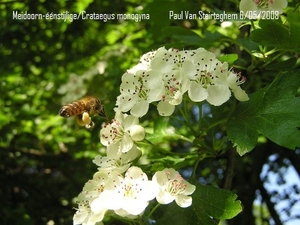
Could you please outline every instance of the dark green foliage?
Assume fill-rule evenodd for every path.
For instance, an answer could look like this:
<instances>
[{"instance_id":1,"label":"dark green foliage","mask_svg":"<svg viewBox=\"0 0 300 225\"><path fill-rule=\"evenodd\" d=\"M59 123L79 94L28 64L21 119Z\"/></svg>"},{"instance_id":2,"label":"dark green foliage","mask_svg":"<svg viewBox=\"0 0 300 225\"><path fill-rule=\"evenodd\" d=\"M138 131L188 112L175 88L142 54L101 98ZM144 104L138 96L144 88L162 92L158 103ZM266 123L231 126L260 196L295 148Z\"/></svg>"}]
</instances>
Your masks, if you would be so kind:
<instances>
[{"instance_id":1,"label":"dark green foliage","mask_svg":"<svg viewBox=\"0 0 300 225\"><path fill-rule=\"evenodd\" d=\"M278 20L252 21L256 27L254 31L249 24L239 21L228 27L223 27L219 20L169 20L169 12L189 11L197 14L199 10L238 12L238 1L157 1L153 0L101 1L29 1L0 1L0 108L0 224L71 224L77 197L86 181L92 177L98 168L92 162L94 156L105 152L99 140L99 131L106 120L100 117L93 118L96 127L91 131L77 125L74 118L66 119L59 116L58 112L62 105L88 95L94 95L100 98L110 119L114 117L114 109L122 74L136 63L142 54L162 46L184 49L195 49L201 47L216 53L221 61L226 61L237 71L247 78L247 82L241 86L250 94L250 101L237 104L234 99L219 107L213 107L206 104L188 105L181 110L190 118L185 122L178 109L174 118L159 118L155 105L151 106L148 114L140 120L153 133L147 135L147 140L156 146L140 142L149 158L149 164L140 166L150 174L169 166L178 169L184 174L192 171L197 188L193 196L193 206L183 210L174 203L160 208L152 215L158 224L193 224L208 225L218 224L219 220L226 220L229 225L251 225L258 221L269 220L269 216L256 216L252 213L267 209L263 204L252 206L257 193L261 193L270 215L277 222L285 222L274 209L276 203L267 200L285 201L291 209L299 199L299 189L295 185L289 190L297 196L281 195L273 191L267 192L263 184L269 183L266 177L260 177L263 166L268 165L268 170L278 174L281 184L286 182L283 170L293 166L300 175L299 160L299 106L299 93L300 13L296 6L297 1L288 1L291 9ZM13 19L13 13L80 13L84 11L88 13L111 14L150 14L150 19L141 21L112 19L105 22L100 20L23 20ZM110 217L105 219L108 224L124 224ZM238 153L244 157L237 156L232 144L236 144ZM290 219L299 219L299 213ZM276 155L276 161L268 157ZM234 219L241 210L241 203L244 210ZM231 188L224 183L232 183Z\"/></svg>"}]
</instances>

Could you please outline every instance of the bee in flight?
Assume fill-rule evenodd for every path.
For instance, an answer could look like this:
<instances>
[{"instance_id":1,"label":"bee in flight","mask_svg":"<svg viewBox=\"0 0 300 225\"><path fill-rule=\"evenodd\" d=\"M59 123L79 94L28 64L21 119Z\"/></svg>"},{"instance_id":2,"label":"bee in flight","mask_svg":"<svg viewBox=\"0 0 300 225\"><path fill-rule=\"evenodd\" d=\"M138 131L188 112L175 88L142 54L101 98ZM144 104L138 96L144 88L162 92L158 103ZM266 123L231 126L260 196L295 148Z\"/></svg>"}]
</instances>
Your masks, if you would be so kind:
<instances>
[{"instance_id":1,"label":"bee in flight","mask_svg":"<svg viewBox=\"0 0 300 225\"><path fill-rule=\"evenodd\" d=\"M89 96L74 102L67 104L60 109L59 114L61 116L66 118L74 116L76 116L77 122L80 126L84 126L89 129L91 129L94 127L94 123L91 119L90 115L97 115L97 114L103 117L107 118L104 108L104 107L99 99L95 97Z\"/></svg>"}]
</instances>

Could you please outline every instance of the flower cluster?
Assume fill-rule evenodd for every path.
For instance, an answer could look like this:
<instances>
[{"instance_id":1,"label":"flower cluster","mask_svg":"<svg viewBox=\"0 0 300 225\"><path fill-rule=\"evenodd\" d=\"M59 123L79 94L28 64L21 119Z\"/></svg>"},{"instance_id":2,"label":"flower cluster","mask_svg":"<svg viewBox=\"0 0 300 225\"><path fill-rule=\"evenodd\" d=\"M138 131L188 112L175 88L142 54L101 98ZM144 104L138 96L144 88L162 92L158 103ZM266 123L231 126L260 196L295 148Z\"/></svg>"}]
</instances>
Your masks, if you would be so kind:
<instances>
[{"instance_id":1,"label":"flower cluster","mask_svg":"<svg viewBox=\"0 0 300 225\"><path fill-rule=\"evenodd\" d=\"M253 16L253 12L267 12L267 11L272 12L278 12L278 14L279 14L283 13L283 9L287 7L288 3L288 1L286 0L241 0L240 5L240 11L244 13L247 17ZM259 13L257 14L259 17Z\"/></svg>"},{"instance_id":2,"label":"flower cluster","mask_svg":"<svg viewBox=\"0 0 300 225\"><path fill-rule=\"evenodd\" d=\"M145 131L143 127L137 124L139 123L138 118L131 115L122 114L119 110L116 114L115 118L112 123L106 125L101 129L100 134L101 142L103 145L108 147L108 150L115 148L122 151L124 153L129 151L134 145L134 141L140 141L144 139L145 135Z\"/></svg>"},{"instance_id":3,"label":"flower cluster","mask_svg":"<svg viewBox=\"0 0 300 225\"><path fill-rule=\"evenodd\" d=\"M122 82L120 88L121 93L117 98L117 105L119 110L126 112L130 110L130 114L137 117L142 117L147 113L150 103L154 102L158 102L157 107L158 111L161 116L170 116L174 112L175 106L181 104L184 94L187 92L190 99L194 102L200 102L205 100L213 105L218 106L229 100L232 91L235 97L240 101L244 101L248 100L247 94L242 90L240 86L245 80L241 75L231 70L226 62L220 62L213 53L206 51L203 47L196 50L188 50L180 51L176 49L166 49L162 47L157 50L146 53L141 58L139 64L128 70L122 77Z\"/></svg>"},{"instance_id":4,"label":"flower cluster","mask_svg":"<svg viewBox=\"0 0 300 225\"><path fill-rule=\"evenodd\" d=\"M171 168L167 168L154 174L152 180L138 167L132 164L141 157L142 153L136 143L145 139L145 129L139 125L139 118L147 113L150 103L157 102L157 108L160 115L169 117L174 112L175 106L181 104L185 93L192 102L200 102L205 100L212 105L218 106L229 100L232 91L237 100L243 101L248 100L248 96L240 86L244 81L243 77L229 69L227 63L220 62L214 54L203 49L181 51L174 49L167 49L163 48L144 54L137 65L127 71L122 77L122 83L120 87L121 94L117 99L117 105L115 117L110 123L104 125L100 132L100 141L106 148L106 156L96 156L93 161L98 167L98 171L94 174L93 178L86 183L78 197L78 207L73 219L74 224L92 225L96 223L101 224L106 213L114 214L132 219L141 216L150 202L154 199L161 204L168 204L174 201L181 207L189 207L192 203L192 195L196 187L184 180L178 172ZM93 126L92 121L88 114L83 114L80 125ZM130 110L130 116L123 113Z\"/></svg>"},{"instance_id":5,"label":"flower cluster","mask_svg":"<svg viewBox=\"0 0 300 225\"><path fill-rule=\"evenodd\" d=\"M74 225L79 224L87 225L100 224L107 212L112 212L120 216L133 219L143 214L150 201L156 198L157 201L162 204L168 204L174 201L181 207L189 207L192 203L192 199L190 196L195 190L195 186L187 182L173 169L167 169L156 172L150 181L146 175L139 167L131 166L132 162L138 159L141 155L141 151L134 142L143 140L145 136L145 129L138 124L138 118L131 115L127 115L117 111L115 117L110 124L104 125L100 132L101 143L107 147L107 155L103 156L97 155L93 161L98 167L98 171L94 174L93 178L86 183L78 197L78 207L73 219Z\"/></svg>"}]
</instances>

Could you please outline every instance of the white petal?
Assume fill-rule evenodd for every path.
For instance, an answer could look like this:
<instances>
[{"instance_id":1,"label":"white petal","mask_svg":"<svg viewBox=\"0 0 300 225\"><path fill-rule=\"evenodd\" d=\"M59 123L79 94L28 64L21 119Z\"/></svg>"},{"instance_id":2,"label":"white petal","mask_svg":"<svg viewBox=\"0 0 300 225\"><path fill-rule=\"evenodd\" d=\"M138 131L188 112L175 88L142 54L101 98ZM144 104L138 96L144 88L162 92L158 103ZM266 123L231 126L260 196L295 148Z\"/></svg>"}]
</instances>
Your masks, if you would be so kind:
<instances>
[{"instance_id":1,"label":"white petal","mask_svg":"<svg viewBox=\"0 0 300 225\"><path fill-rule=\"evenodd\" d=\"M137 98L137 97L127 93L123 93L117 97L116 105L118 106L119 110L123 111L121 112L126 112L130 110L136 103L138 99Z\"/></svg>"},{"instance_id":2,"label":"white petal","mask_svg":"<svg viewBox=\"0 0 300 225\"><path fill-rule=\"evenodd\" d=\"M200 102L206 99L208 95L207 91L201 84L194 81L191 81L190 83L190 87L188 91L189 98L194 102Z\"/></svg>"},{"instance_id":3,"label":"white petal","mask_svg":"<svg viewBox=\"0 0 300 225\"><path fill-rule=\"evenodd\" d=\"M190 81L187 76L183 76L181 80L181 91L183 95L190 87Z\"/></svg>"},{"instance_id":4,"label":"white petal","mask_svg":"<svg viewBox=\"0 0 300 225\"><path fill-rule=\"evenodd\" d=\"M124 118L125 118L122 124L125 131L128 131L129 130L131 126L138 124L139 122L138 118L132 115L125 115Z\"/></svg>"},{"instance_id":5,"label":"white petal","mask_svg":"<svg viewBox=\"0 0 300 225\"><path fill-rule=\"evenodd\" d=\"M133 141L129 134L126 132L125 132L122 139L120 146L121 153L122 152L124 153L128 151L132 148L133 144Z\"/></svg>"},{"instance_id":6,"label":"white petal","mask_svg":"<svg viewBox=\"0 0 300 225\"><path fill-rule=\"evenodd\" d=\"M89 213L90 209L89 211L81 209L80 209L74 214L73 219L74 225L81 224L88 218L90 211Z\"/></svg>"},{"instance_id":7,"label":"white petal","mask_svg":"<svg viewBox=\"0 0 300 225\"><path fill-rule=\"evenodd\" d=\"M101 198L98 198L94 200L91 204L91 210L97 212L99 209L99 205L101 205L107 209L112 210L119 209L123 199L122 198L121 199L119 194L117 194L115 190L105 190L105 191L101 193Z\"/></svg>"},{"instance_id":8,"label":"white petal","mask_svg":"<svg viewBox=\"0 0 300 225\"><path fill-rule=\"evenodd\" d=\"M141 117L145 115L148 111L149 107L149 103L145 100L141 100L135 104L132 108L130 112L133 116L137 117Z\"/></svg>"},{"instance_id":9,"label":"white petal","mask_svg":"<svg viewBox=\"0 0 300 225\"><path fill-rule=\"evenodd\" d=\"M105 211L104 211L99 214L93 214L91 215L89 220L87 224L85 225L95 225L97 222L97 225L103 225L103 223L101 221L103 220L105 213Z\"/></svg>"},{"instance_id":10,"label":"white petal","mask_svg":"<svg viewBox=\"0 0 300 225\"><path fill-rule=\"evenodd\" d=\"M107 146L107 152L111 151L116 152L120 152L120 141L115 141L117 142L112 142L111 144Z\"/></svg>"},{"instance_id":11,"label":"white petal","mask_svg":"<svg viewBox=\"0 0 300 225\"><path fill-rule=\"evenodd\" d=\"M123 209L129 213L129 214L134 215L138 215L144 212L145 208L148 206L148 202L146 201L142 201L130 199L125 201L122 207L122 209Z\"/></svg>"},{"instance_id":12,"label":"white petal","mask_svg":"<svg viewBox=\"0 0 300 225\"><path fill-rule=\"evenodd\" d=\"M175 199L176 202L180 207L184 208L189 207L192 203L192 197L184 195L177 195Z\"/></svg>"},{"instance_id":13,"label":"white petal","mask_svg":"<svg viewBox=\"0 0 300 225\"><path fill-rule=\"evenodd\" d=\"M231 72L228 76L227 79L228 84L230 88L231 88L233 93L237 100L242 101L247 101L249 99L248 96L245 91L241 89L241 87L237 85L236 80L237 82L237 75Z\"/></svg>"},{"instance_id":14,"label":"white petal","mask_svg":"<svg viewBox=\"0 0 300 225\"><path fill-rule=\"evenodd\" d=\"M240 101L245 101L249 100L249 98L246 92L239 86L238 86L234 89L232 89L232 93L233 92L236 99Z\"/></svg>"},{"instance_id":15,"label":"white petal","mask_svg":"<svg viewBox=\"0 0 300 225\"><path fill-rule=\"evenodd\" d=\"M122 217L131 218L129 219L134 219L138 217L139 216L128 214L130 213L123 209L117 209L119 210L114 210L114 212L118 215Z\"/></svg>"},{"instance_id":16,"label":"white petal","mask_svg":"<svg viewBox=\"0 0 300 225\"><path fill-rule=\"evenodd\" d=\"M174 95L172 100L168 102L170 103L168 104L175 105L179 105L182 101L182 95L183 95L181 91L177 91Z\"/></svg>"},{"instance_id":17,"label":"white petal","mask_svg":"<svg viewBox=\"0 0 300 225\"><path fill-rule=\"evenodd\" d=\"M151 62L151 68L156 71L159 71L161 73L169 73L173 68L173 64L168 61L166 61L161 57L155 57Z\"/></svg>"},{"instance_id":18,"label":"white petal","mask_svg":"<svg viewBox=\"0 0 300 225\"><path fill-rule=\"evenodd\" d=\"M138 125L135 125L131 126L129 131L131 138L135 141L142 141L145 137L145 130L142 126Z\"/></svg>"},{"instance_id":19,"label":"white petal","mask_svg":"<svg viewBox=\"0 0 300 225\"><path fill-rule=\"evenodd\" d=\"M140 156L141 156L142 153L140 149L135 145L133 145L133 146L128 152L124 153L121 154L121 159L124 165L125 164L129 163L131 162Z\"/></svg>"},{"instance_id":20,"label":"white petal","mask_svg":"<svg viewBox=\"0 0 300 225\"><path fill-rule=\"evenodd\" d=\"M288 1L286 0L275 0L273 4L270 4L269 10L271 11L271 10L275 11L279 11L280 15L283 11L283 9L287 7L288 3Z\"/></svg>"},{"instance_id":21,"label":"white petal","mask_svg":"<svg viewBox=\"0 0 300 225\"><path fill-rule=\"evenodd\" d=\"M109 123L107 126L103 127L102 128L100 131L100 139L101 143L105 146L107 146L111 143L109 143L111 139L110 136L111 125Z\"/></svg>"},{"instance_id":22,"label":"white petal","mask_svg":"<svg viewBox=\"0 0 300 225\"><path fill-rule=\"evenodd\" d=\"M147 83L146 81L145 86L149 90L147 98L147 100L149 103L160 100L161 99L164 89L164 84L162 81L162 74L157 72L158 71L150 71L148 72L149 76L147 79Z\"/></svg>"},{"instance_id":23,"label":"white petal","mask_svg":"<svg viewBox=\"0 0 300 225\"><path fill-rule=\"evenodd\" d=\"M168 116L172 115L175 109L175 106L174 105L170 105L169 103L164 101L160 101L157 106L157 107L159 114L159 115L164 116Z\"/></svg>"},{"instance_id":24,"label":"white petal","mask_svg":"<svg viewBox=\"0 0 300 225\"><path fill-rule=\"evenodd\" d=\"M158 171L153 175L152 180L158 184L159 185L163 185L167 180L168 182L168 178L166 173L164 169L163 171Z\"/></svg>"},{"instance_id":25,"label":"white petal","mask_svg":"<svg viewBox=\"0 0 300 225\"><path fill-rule=\"evenodd\" d=\"M103 217L105 212L106 212L106 208L104 204L103 203L103 197L101 193L99 196L99 197L92 201L90 207L91 205L91 211L95 214L103 214Z\"/></svg>"},{"instance_id":26,"label":"white petal","mask_svg":"<svg viewBox=\"0 0 300 225\"><path fill-rule=\"evenodd\" d=\"M143 189L143 196L140 197L146 201L149 201L153 199L158 195L159 191L159 187L156 182L152 181L149 181L145 182Z\"/></svg>"},{"instance_id":27,"label":"white petal","mask_svg":"<svg viewBox=\"0 0 300 225\"><path fill-rule=\"evenodd\" d=\"M193 80L194 78L195 80L195 74L197 73L196 69L197 71L197 66L189 60L185 60L182 66L181 73L188 77L188 78Z\"/></svg>"},{"instance_id":28,"label":"white petal","mask_svg":"<svg viewBox=\"0 0 300 225\"><path fill-rule=\"evenodd\" d=\"M254 1L250 0L242 0L240 3L239 7L241 12L242 10L244 13L245 15L246 13L246 11L256 11L258 9Z\"/></svg>"},{"instance_id":29,"label":"white petal","mask_svg":"<svg viewBox=\"0 0 300 225\"><path fill-rule=\"evenodd\" d=\"M160 191L159 192L156 197L157 201L161 204L168 204L172 202L173 200L174 202L175 196L171 195L169 192L162 190Z\"/></svg>"},{"instance_id":30,"label":"white petal","mask_svg":"<svg viewBox=\"0 0 300 225\"><path fill-rule=\"evenodd\" d=\"M196 187L196 186L191 184L187 182L186 183L186 190L184 192L185 195L190 195L195 191Z\"/></svg>"},{"instance_id":31,"label":"white petal","mask_svg":"<svg viewBox=\"0 0 300 225\"><path fill-rule=\"evenodd\" d=\"M148 69L149 69L149 65L143 64L144 63L140 63L136 65L135 66L128 70L127 69L127 73L131 73L134 74L138 73L140 71L144 71Z\"/></svg>"},{"instance_id":32,"label":"white petal","mask_svg":"<svg viewBox=\"0 0 300 225\"><path fill-rule=\"evenodd\" d=\"M125 178L126 181L128 177L131 181L131 179L148 180L148 178L146 174L141 170L141 168L134 166L132 167L130 167L126 173Z\"/></svg>"},{"instance_id":33,"label":"white petal","mask_svg":"<svg viewBox=\"0 0 300 225\"><path fill-rule=\"evenodd\" d=\"M207 88L208 93L208 96L206 100L211 104L215 106L218 106L226 102L230 98L231 94L231 93L227 85L212 85Z\"/></svg>"},{"instance_id":34,"label":"white petal","mask_svg":"<svg viewBox=\"0 0 300 225\"><path fill-rule=\"evenodd\" d=\"M107 156L108 158L113 159L119 159L122 154L121 153L118 148L118 145L112 145L114 146L106 150Z\"/></svg>"}]
</instances>

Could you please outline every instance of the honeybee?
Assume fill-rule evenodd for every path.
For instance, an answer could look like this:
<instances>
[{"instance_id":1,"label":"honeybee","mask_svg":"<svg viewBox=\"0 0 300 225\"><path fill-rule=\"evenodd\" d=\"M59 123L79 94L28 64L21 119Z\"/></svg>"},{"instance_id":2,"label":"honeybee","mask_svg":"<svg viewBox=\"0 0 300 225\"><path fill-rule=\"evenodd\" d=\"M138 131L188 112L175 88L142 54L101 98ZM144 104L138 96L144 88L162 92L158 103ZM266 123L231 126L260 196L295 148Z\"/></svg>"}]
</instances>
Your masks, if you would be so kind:
<instances>
[{"instance_id":1,"label":"honeybee","mask_svg":"<svg viewBox=\"0 0 300 225\"><path fill-rule=\"evenodd\" d=\"M59 112L59 115L66 118L74 116L76 116L77 122L78 124L82 126L86 126L86 128L92 129L94 126L94 122L91 120L90 115L97 115L97 114L103 117L107 118L104 108L104 107L99 99L95 97L90 96L68 104L62 107Z\"/></svg>"}]
</instances>

